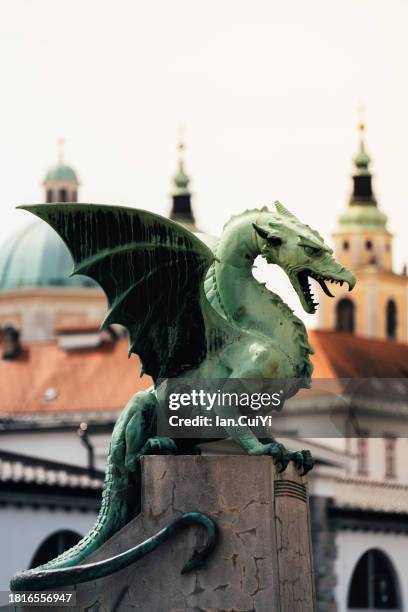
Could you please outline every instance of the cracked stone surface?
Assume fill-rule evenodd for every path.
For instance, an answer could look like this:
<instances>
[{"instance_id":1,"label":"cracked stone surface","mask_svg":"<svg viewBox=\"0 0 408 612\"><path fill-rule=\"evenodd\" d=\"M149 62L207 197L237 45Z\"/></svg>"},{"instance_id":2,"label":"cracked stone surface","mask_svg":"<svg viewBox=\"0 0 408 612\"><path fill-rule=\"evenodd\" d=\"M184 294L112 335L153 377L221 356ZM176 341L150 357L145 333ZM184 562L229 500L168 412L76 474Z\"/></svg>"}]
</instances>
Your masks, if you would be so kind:
<instances>
[{"instance_id":1,"label":"cracked stone surface","mask_svg":"<svg viewBox=\"0 0 408 612\"><path fill-rule=\"evenodd\" d=\"M305 501L289 495L274 496L274 481L281 480L304 483L291 464L283 474L276 474L271 457L250 457L242 456L147 456L143 458L142 512L86 561L99 560L121 552L151 536L180 513L191 511L205 512L215 519L220 529L220 542L204 568L186 575L180 575L181 568L194 549L203 545L205 534L199 527L191 527L182 531L139 562L109 577L77 586L77 610L95 612L313 612L313 584L308 507Z\"/></svg>"}]
</instances>

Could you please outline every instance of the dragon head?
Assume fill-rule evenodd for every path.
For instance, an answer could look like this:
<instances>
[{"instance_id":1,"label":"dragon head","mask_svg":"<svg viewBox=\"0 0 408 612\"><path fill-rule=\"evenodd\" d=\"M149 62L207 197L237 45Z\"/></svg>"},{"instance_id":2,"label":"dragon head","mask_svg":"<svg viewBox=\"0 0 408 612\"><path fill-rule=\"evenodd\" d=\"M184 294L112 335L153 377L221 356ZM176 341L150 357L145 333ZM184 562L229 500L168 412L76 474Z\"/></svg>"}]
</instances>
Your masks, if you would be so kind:
<instances>
[{"instance_id":1,"label":"dragon head","mask_svg":"<svg viewBox=\"0 0 408 612\"><path fill-rule=\"evenodd\" d=\"M355 276L348 270L340 265L332 256L333 250L325 244L323 239L317 232L301 222L280 203L276 202L276 213L263 209L256 223L252 223L259 241L261 238L261 255L270 263L277 264L285 271L298 295L304 310L312 315L316 310L317 304L314 300L309 279L313 278L318 282L326 295L334 297L326 285L326 282L343 284L344 282L348 283L349 291L353 289L356 281Z\"/></svg>"}]
</instances>

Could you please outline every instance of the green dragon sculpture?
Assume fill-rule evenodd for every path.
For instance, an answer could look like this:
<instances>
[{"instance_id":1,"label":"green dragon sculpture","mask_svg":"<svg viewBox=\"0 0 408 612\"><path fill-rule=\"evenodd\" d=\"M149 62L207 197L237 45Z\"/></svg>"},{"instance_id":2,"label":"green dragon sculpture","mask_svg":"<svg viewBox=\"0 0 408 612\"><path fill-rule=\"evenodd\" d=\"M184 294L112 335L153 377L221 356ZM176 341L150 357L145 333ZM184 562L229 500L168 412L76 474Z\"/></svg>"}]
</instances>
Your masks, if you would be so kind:
<instances>
[{"instance_id":1,"label":"green dragon sculpture","mask_svg":"<svg viewBox=\"0 0 408 612\"><path fill-rule=\"evenodd\" d=\"M157 384L159 380L182 377L198 381L205 379L299 379L306 388L310 383L312 368L309 356L312 352L304 325L278 296L256 281L252 273L254 260L259 254L285 271L306 312L315 313L316 306L309 283L310 278L316 279L325 293L331 295L325 281L348 283L350 291L356 282L353 274L335 261L329 248L318 233L302 223L278 201L274 212L266 208L247 211L229 220L219 241L204 236L202 240L178 224L158 215L138 209L88 204L45 204L22 207L49 223L68 245L74 260L74 274L85 274L97 281L106 293L109 309L103 325L118 323L128 328L130 339L129 355L137 352L142 364L142 372L152 376L154 387L139 393L130 400L119 417L113 431L108 458L101 509L95 526L77 545L43 566L16 574L10 583L13 590L38 590L82 582L116 571L153 549L179 525L195 523L203 525L208 533L207 545L185 566L185 572L202 564L215 545L216 529L213 520L197 512L182 516L151 539L122 555L107 560L95 571L92 564L78 566L139 512L139 458L145 454L195 453L194 443L157 436ZM259 440L250 427L225 427L227 434L250 455L270 455L282 471L292 459L304 474L313 467L310 451L291 452L274 439L268 430ZM218 408L222 417L237 417L236 407Z\"/></svg>"}]
</instances>

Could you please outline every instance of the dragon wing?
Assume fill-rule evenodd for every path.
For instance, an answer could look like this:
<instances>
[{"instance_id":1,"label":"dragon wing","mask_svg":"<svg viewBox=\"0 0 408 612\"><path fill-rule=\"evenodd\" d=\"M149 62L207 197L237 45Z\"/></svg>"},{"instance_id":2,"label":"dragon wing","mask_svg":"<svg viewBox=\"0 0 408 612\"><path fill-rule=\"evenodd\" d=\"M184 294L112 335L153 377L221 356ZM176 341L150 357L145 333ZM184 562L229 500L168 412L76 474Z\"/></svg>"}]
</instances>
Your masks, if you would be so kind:
<instances>
[{"instance_id":1,"label":"dragon wing","mask_svg":"<svg viewBox=\"0 0 408 612\"><path fill-rule=\"evenodd\" d=\"M130 339L129 356L132 352L140 355L143 370L154 379L178 376L181 372L200 365L209 350L220 348L226 338L234 334L234 328L217 314L206 299L203 284L206 273L214 259L213 253L203 242L182 226L163 217L143 210L114 206L90 204L41 204L20 207L47 222L63 239L75 260L72 274L84 274L97 281L107 295L108 311L102 326L118 323L128 328Z\"/></svg>"}]
</instances>

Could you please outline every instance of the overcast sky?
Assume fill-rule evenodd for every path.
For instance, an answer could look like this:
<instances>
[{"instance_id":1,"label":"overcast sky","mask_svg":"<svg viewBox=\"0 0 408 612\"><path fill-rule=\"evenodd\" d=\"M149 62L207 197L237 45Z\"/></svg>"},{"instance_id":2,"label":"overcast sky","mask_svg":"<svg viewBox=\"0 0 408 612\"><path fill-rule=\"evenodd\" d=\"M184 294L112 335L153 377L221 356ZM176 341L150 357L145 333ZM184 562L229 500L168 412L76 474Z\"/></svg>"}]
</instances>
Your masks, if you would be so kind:
<instances>
[{"instance_id":1,"label":"overcast sky","mask_svg":"<svg viewBox=\"0 0 408 612\"><path fill-rule=\"evenodd\" d=\"M170 180L175 168L177 128L181 123L185 128L187 170L191 176L195 210L201 228L216 234L232 213L279 200L328 238L349 195L351 159L357 147L358 106L364 104L367 127L367 147L374 161L375 185L380 205L390 218L390 229L396 232L395 257L397 268L408 258L408 181L407 170L408 128L408 2L404 0L254 0L243 2L236 0L128 0L2 0L0 7L0 241L28 220L28 213L12 210L16 204L43 201L41 183L46 168L57 160L56 142L62 135L66 140L66 161L74 166L81 180L80 201L134 205L161 213L168 212Z\"/></svg>"}]
</instances>

